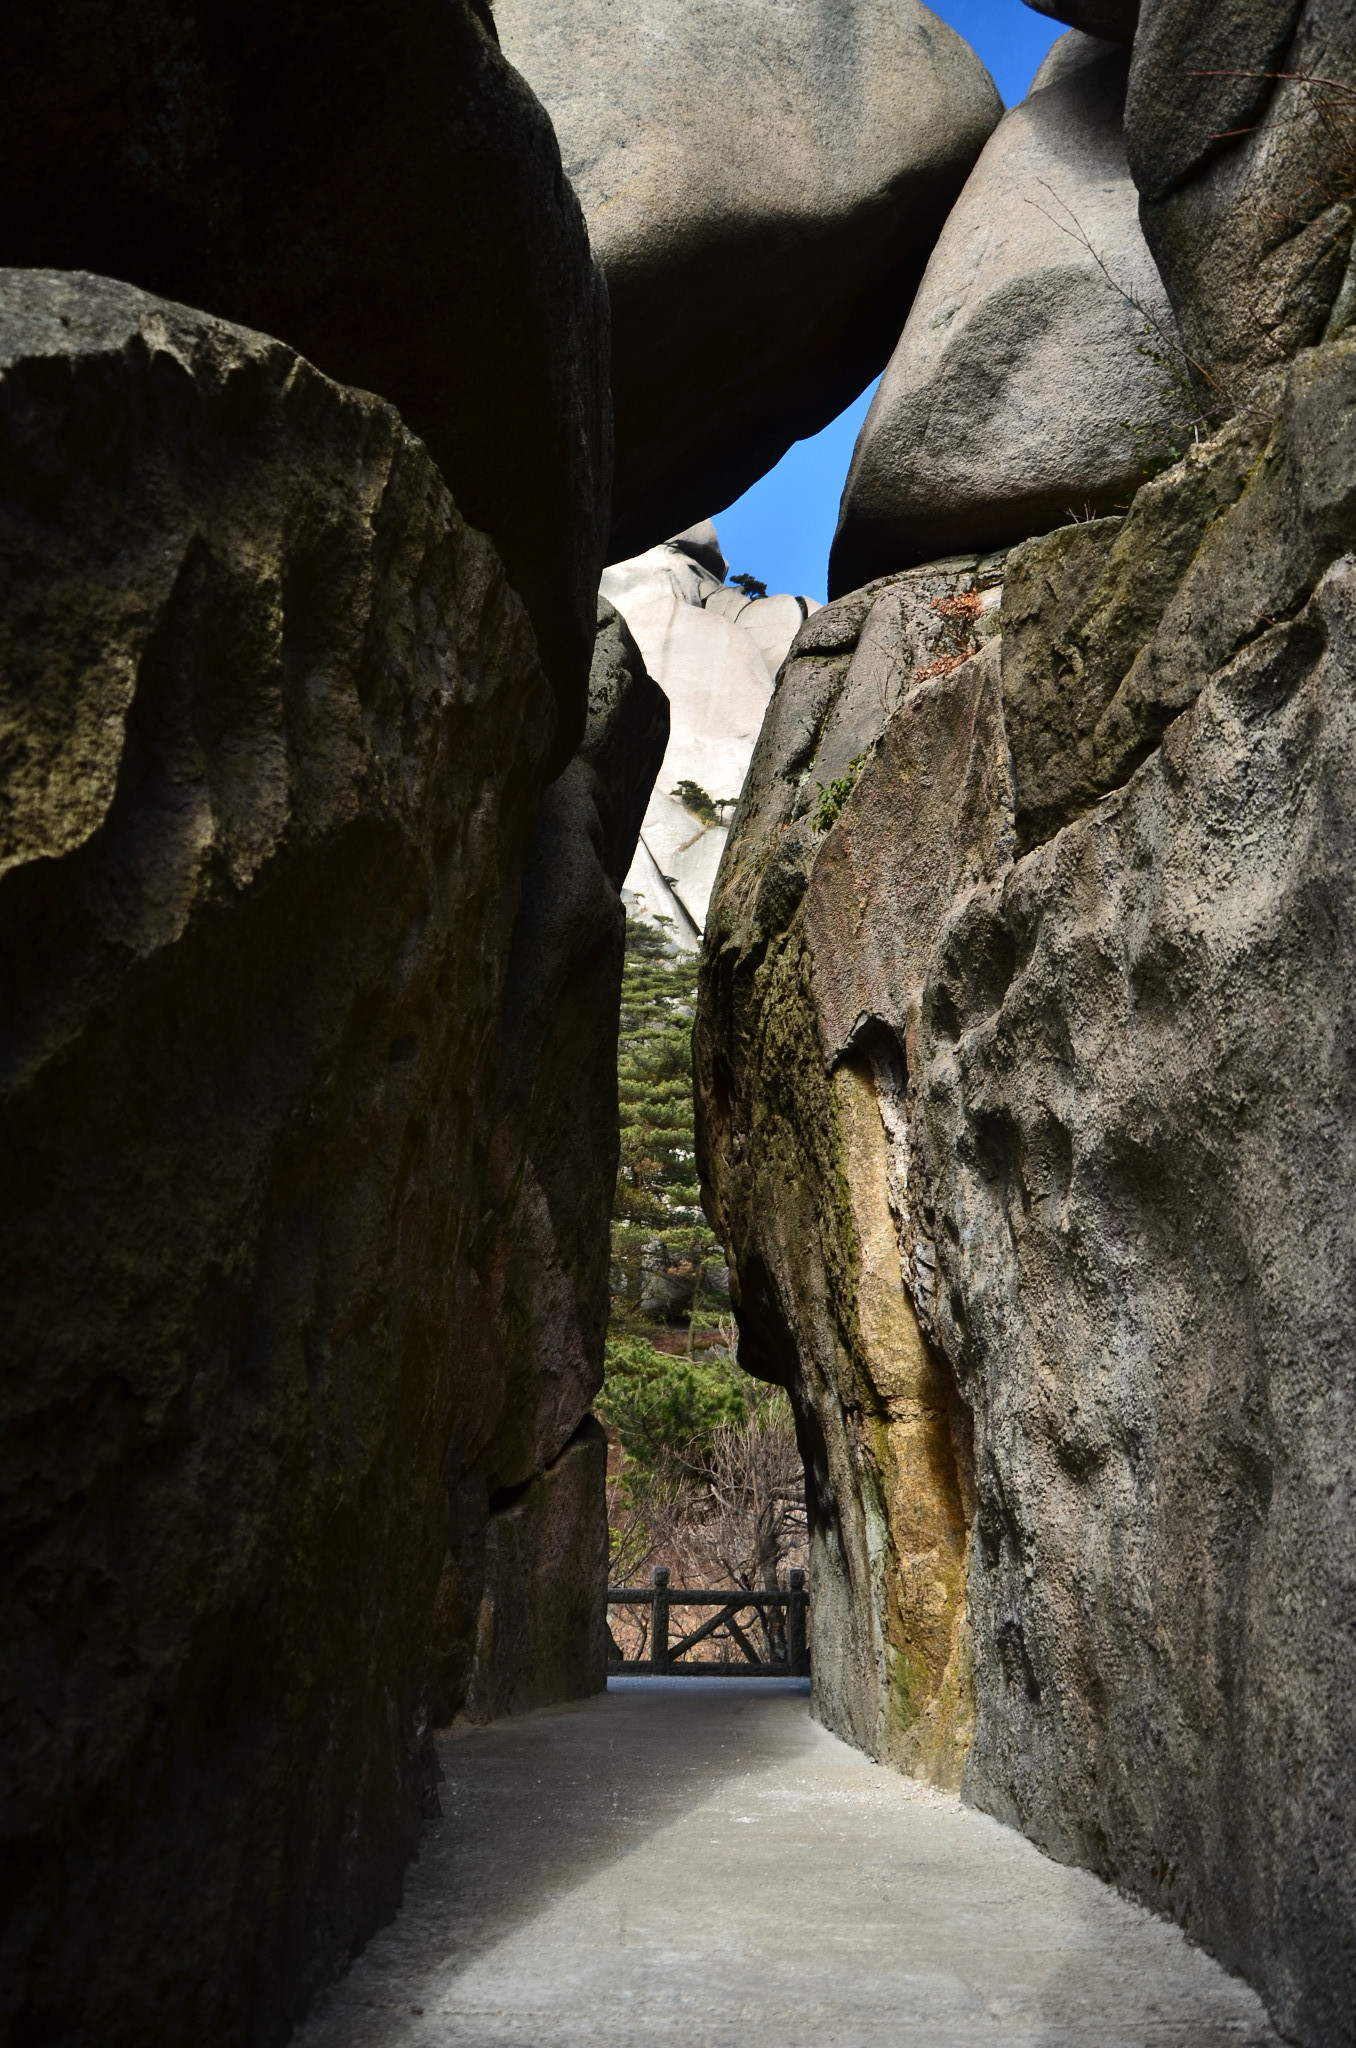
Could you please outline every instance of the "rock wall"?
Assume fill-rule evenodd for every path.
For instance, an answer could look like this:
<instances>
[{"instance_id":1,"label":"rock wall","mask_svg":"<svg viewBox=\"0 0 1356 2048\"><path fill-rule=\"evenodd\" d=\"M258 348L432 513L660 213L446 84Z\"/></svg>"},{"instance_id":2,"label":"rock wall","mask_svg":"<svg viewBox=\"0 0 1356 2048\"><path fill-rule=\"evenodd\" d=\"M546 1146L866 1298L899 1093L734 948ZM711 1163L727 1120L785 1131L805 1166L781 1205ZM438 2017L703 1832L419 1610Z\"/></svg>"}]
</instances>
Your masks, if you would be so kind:
<instances>
[{"instance_id":1,"label":"rock wall","mask_svg":"<svg viewBox=\"0 0 1356 2048\"><path fill-rule=\"evenodd\" d=\"M582 733L596 591L609 518L612 438L606 293L548 115L499 49L491 9L480 0L391 0L378 14L356 0L141 0L131 9L97 0L58 0L0 12L0 68L10 84L11 112L0 133L0 263L99 272L280 338L334 379L382 394L425 441L465 519L488 533L530 615L560 712L551 765L562 768Z\"/></svg>"},{"instance_id":2,"label":"rock wall","mask_svg":"<svg viewBox=\"0 0 1356 2048\"><path fill-rule=\"evenodd\" d=\"M449 1452L485 1406L463 1334L474 1320L473 1256L490 1146L499 1010L519 879L556 716L529 622L487 539L464 524L428 454L383 401L332 384L281 344L93 277L21 272L0 277L0 541L4 554L5 809L0 921L9 974L3 1045L4 1522L4 2017L15 2038L114 2043L281 2040L303 1999L395 1905L426 1797L428 1624L443 1554Z\"/></svg>"},{"instance_id":3,"label":"rock wall","mask_svg":"<svg viewBox=\"0 0 1356 2048\"><path fill-rule=\"evenodd\" d=\"M859 958L876 958L875 913L898 929L919 893L895 905L884 875L838 929L840 871L830 861L847 828L832 821L863 803L872 777L885 778L872 818L884 843L948 839L956 778L876 757L909 733L899 707L918 692L950 705L957 688L946 673L961 650L996 627L1002 558L965 557L912 572L829 605L804 626L782 671L733 826L707 928L707 955L694 1041L700 1162L714 1228L731 1252L742 1364L789 1389L805 1458L810 1519L815 1710L828 1726L877 1755L944 1784L958 1784L973 1726L964 1587L966 1531L973 1504L968 1425L945 1362L927 1342L902 1277L891 1207L899 1202L891 1151L901 1138L907 1068L881 1013L847 984ZM833 1025L822 1019L824 975L835 977ZM826 1029L837 1056L825 1060Z\"/></svg>"},{"instance_id":4,"label":"rock wall","mask_svg":"<svg viewBox=\"0 0 1356 2048\"><path fill-rule=\"evenodd\" d=\"M473 1670L463 1710L467 1721L480 1722L602 1692L607 1680L606 1597L609 1545L606 1499L607 1438L601 1424L590 1414L546 1470L500 1500L493 1499L485 1539L484 1587L477 1611Z\"/></svg>"},{"instance_id":5,"label":"rock wall","mask_svg":"<svg viewBox=\"0 0 1356 2048\"><path fill-rule=\"evenodd\" d=\"M1349 0L1241 0L1226 10L1197 7L1191 0L1144 0L1132 61L1126 107L1126 141L1146 236L1176 311L1203 409L1218 417L1246 398L1258 378L1321 338L1340 295L1346 320L1356 296L1350 261L1356 205L1356 20Z\"/></svg>"},{"instance_id":6,"label":"rock wall","mask_svg":"<svg viewBox=\"0 0 1356 2048\"><path fill-rule=\"evenodd\" d=\"M463 1441L434 1633L433 1723L443 1726L461 1714L481 1720L598 1690L605 1681L607 1532L603 1438L587 1410L601 1382L609 1307L609 1227L619 1162L617 1048L625 924L620 892L669 731L668 705L619 613L600 599L585 741L568 768L545 793L528 848L500 1012L498 1074L484 1202L486 1217L475 1254L476 1316L464 1339L476 1357L477 1426Z\"/></svg>"},{"instance_id":7,"label":"rock wall","mask_svg":"<svg viewBox=\"0 0 1356 2048\"><path fill-rule=\"evenodd\" d=\"M965 1796L1166 1913L1263 1991L1285 2032L1315 2048L1356 2040L1356 1638L1356 1412L1351 1370L1356 1261L1347 1197L1356 1114L1347 1048L1356 936L1350 917L1355 754L1348 699L1356 652L1356 346L1341 340L1302 353L1218 433L1140 491L1127 518L1064 528L991 563L942 563L840 600L802 629L774 697L716 889L696 1042L703 1168L715 1221L733 1255L744 1359L792 1389L813 1484L816 1711L877 1753L954 1780L970 1735ZM950 616L977 652L951 666L925 637ZM982 637L993 612L954 599L1002 573L997 637Z\"/></svg>"}]
</instances>

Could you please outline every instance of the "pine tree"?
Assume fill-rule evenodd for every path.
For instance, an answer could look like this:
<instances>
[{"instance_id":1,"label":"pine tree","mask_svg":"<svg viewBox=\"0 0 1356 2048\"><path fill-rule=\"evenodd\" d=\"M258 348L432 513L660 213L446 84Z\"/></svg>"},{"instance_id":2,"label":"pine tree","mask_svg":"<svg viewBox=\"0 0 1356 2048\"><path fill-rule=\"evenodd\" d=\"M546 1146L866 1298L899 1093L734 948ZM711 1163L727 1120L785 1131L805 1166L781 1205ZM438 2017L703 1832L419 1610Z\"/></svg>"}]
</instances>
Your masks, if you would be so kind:
<instances>
[{"instance_id":1,"label":"pine tree","mask_svg":"<svg viewBox=\"0 0 1356 2048\"><path fill-rule=\"evenodd\" d=\"M660 1320L686 1321L719 1312L724 1296L713 1294L709 1282L724 1272L724 1254L702 1215L696 1170L691 1045L698 965L695 954L673 954L661 928L628 919L618 1057L621 1151L612 1226L612 1335L641 1334ZM669 1311L641 1308L649 1273L652 1294L667 1295L675 1306Z\"/></svg>"},{"instance_id":2,"label":"pine tree","mask_svg":"<svg viewBox=\"0 0 1356 2048\"><path fill-rule=\"evenodd\" d=\"M784 1392L749 1379L735 1363L723 1250L703 1218L696 1168L691 1036L696 1003L698 957L675 952L660 927L628 920L618 1054L621 1149L612 1224L612 1309L598 1413L622 1449L622 1465L609 1482L612 1581L630 1580L651 1563L665 1558L690 1583L776 1584L779 1561L803 1555L804 1503L790 1410Z\"/></svg>"}]
</instances>

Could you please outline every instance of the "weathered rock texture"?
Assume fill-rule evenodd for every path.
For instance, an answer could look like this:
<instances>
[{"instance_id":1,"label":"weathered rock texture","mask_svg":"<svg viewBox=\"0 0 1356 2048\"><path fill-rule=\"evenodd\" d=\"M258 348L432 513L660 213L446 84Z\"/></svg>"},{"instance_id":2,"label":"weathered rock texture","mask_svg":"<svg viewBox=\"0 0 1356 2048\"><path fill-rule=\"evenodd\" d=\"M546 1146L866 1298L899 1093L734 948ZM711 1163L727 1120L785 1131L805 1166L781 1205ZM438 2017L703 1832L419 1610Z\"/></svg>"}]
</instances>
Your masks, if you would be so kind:
<instances>
[{"instance_id":1,"label":"weathered rock texture","mask_svg":"<svg viewBox=\"0 0 1356 2048\"><path fill-rule=\"evenodd\" d=\"M606 297L548 117L497 47L490 11L476 0L396 0L377 15L355 0L140 0L135 8L55 0L0 11L0 62L11 102L0 135L0 263L82 269L115 277L281 338L337 380L381 393L429 446L465 518L488 533L529 611L561 714L553 759L562 766L582 732L596 588L607 528L610 463Z\"/></svg>"},{"instance_id":2,"label":"weathered rock texture","mask_svg":"<svg viewBox=\"0 0 1356 2048\"><path fill-rule=\"evenodd\" d=\"M816 1010L821 977L872 936L860 917L846 946L834 926L841 875L828 856L843 836L822 826L826 797L840 802L882 734L908 739L894 713L916 689L949 705L957 688L946 676L915 686L916 670L946 663L997 619L997 562L968 558L931 566L829 605L805 625L781 674L734 823L708 925L703 997L694 1037L703 1173L714 1199L713 1218L733 1256L743 1364L791 1392L806 1462L810 1511L816 1710L828 1725L873 1753L944 1783L957 1783L969 1744L972 1716L963 1580L971 1476L965 1414L952 1401L949 1370L927 1347L903 1282L892 1214L891 1118L903 1115L905 1068L891 1037L849 995L827 1028ZM877 828L916 845L928 830L944 843L955 777L874 757L853 801L874 774L890 797L903 774L920 808L883 809ZM825 1061L823 1032L833 1035L838 1058Z\"/></svg>"},{"instance_id":3,"label":"weathered rock texture","mask_svg":"<svg viewBox=\"0 0 1356 2048\"><path fill-rule=\"evenodd\" d=\"M1165 406L1163 367L1144 353L1146 322L1171 336L1173 318L1138 223L1136 191L1126 161L1121 121L1129 54L1074 32L1054 46L1026 101L1007 114L978 162L942 233L858 440L844 493L830 564L830 595L956 548L996 548L1070 519L1125 506L1145 474L1145 455Z\"/></svg>"},{"instance_id":4,"label":"weathered rock texture","mask_svg":"<svg viewBox=\"0 0 1356 2048\"><path fill-rule=\"evenodd\" d=\"M609 1548L606 1496L607 1439L601 1425L589 1414L551 1465L501 1504L493 1500L486 1533L484 1587L477 1615L474 1667L463 1713L470 1722L485 1721L604 1691L606 1686L607 1646L606 1600Z\"/></svg>"},{"instance_id":5,"label":"weathered rock texture","mask_svg":"<svg viewBox=\"0 0 1356 2048\"><path fill-rule=\"evenodd\" d=\"M738 0L497 0L495 15L506 52L548 107L610 288L617 459L611 559L630 558L738 496L798 438L826 424L880 369L896 341L927 252L1002 106L975 54L917 0Z\"/></svg>"},{"instance_id":6,"label":"weathered rock texture","mask_svg":"<svg viewBox=\"0 0 1356 2048\"><path fill-rule=\"evenodd\" d=\"M726 566L713 525L708 521L633 560L613 565L603 574L603 591L624 613L651 671L669 699L673 716L668 748L649 802L626 888L628 899L639 916L668 918L674 943L689 951L697 947L726 836L729 814L738 799L778 668L806 616L820 608L810 599L785 594L751 599L742 589L725 584Z\"/></svg>"},{"instance_id":7,"label":"weathered rock texture","mask_svg":"<svg viewBox=\"0 0 1356 2048\"><path fill-rule=\"evenodd\" d=\"M6 1932L0 2010L14 2040L119 2044L279 2042L304 1999L395 1906L425 1797L428 1637L458 1444L474 1440L493 1396L472 1370L473 1245L482 1220L504 965L555 712L527 616L486 537L464 524L428 454L384 401L334 385L281 344L98 278L11 271L0 277L0 552L3 556L0 923L7 991L0 1048L0 1285L4 1300L2 1898Z\"/></svg>"},{"instance_id":8,"label":"weathered rock texture","mask_svg":"<svg viewBox=\"0 0 1356 2048\"><path fill-rule=\"evenodd\" d=\"M1043 537L1007 556L999 637L950 673L927 676L906 579L840 602L809 623L784 669L717 887L697 1039L703 1169L734 1263L746 1361L791 1386L815 1483L816 1698L836 1727L934 1772L937 1750L881 1744L870 1655L888 1672L901 1580L936 1644L915 1729L947 1728L952 1760L967 1734L948 1684L972 1657L974 1737L964 1782L968 1797L1167 1913L1264 1992L1285 2032L1315 2048L1356 2040L1356 1447L1353 1025L1356 589L1356 344L1340 341L1301 355L1258 407L1141 492L1128 519ZM914 1458L892 1502L880 1420L893 1370L914 1394ZM850 750L868 757L826 831L803 815L807 791ZM882 710L849 716L875 667ZM959 1591L963 1516L971 1519L965 1604ZM854 1678L855 1698L824 1681L835 1662Z\"/></svg>"},{"instance_id":9,"label":"weathered rock texture","mask_svg":"<svg viewBox=\"0 0 1356 2048\"><path fill-rule=\"evenodd\" d=\"M669 732L668 707L620 614L600 599L588 723L579 753L545 794L527 853L501 1011L498 1094L485 1197L487 1222L476 1251L477 1312L468 1341L477 1354L483 1437L465 1446L434 1635L433 1721L442 1726L462 1712L480 1720L598 1689L605 1681L607 1523L604 1494L605 1460L579 1432L601 1380L609 1302L609 1226L619 1160L617 1045L625 922L620 893Z\"/></svg>"},{"instance_id":10,"label":"weathered rock texture","mask_svg":"<svg viewBox=\"0 0 1356 2048\"><path fill-rule=\"evenodd\" d=\"M1177 315L1203 409L1221 412L1246 397L1259 376L1321 338L1350 272L1353 221L1356 217L1356 15L1349 0L1236 0L1226 8L1199 7L1193 0L1144 0L1125 107L1129 162L1142 196L1141 220ZM1339 323L1351 318L1356 286L1347 282Z\"/></svg>"}]
</instances>

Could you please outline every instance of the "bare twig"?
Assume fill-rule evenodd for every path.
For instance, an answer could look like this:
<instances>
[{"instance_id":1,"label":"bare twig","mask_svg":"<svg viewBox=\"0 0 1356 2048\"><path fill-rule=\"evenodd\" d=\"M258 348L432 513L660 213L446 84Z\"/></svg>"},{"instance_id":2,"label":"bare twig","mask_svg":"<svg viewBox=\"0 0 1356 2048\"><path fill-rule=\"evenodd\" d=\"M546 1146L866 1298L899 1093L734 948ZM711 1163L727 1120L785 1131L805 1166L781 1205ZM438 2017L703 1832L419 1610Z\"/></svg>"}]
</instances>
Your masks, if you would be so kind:
<instances>
[{"instance_id":1,"label":"bare twig","mask_svg":"<svg viewBox=\"0 0 1356 2048\"><path fill-rule=\"evenodd\" d=\"M1277 72L1257 70L1219 68L1189 71L1183 75L1194 78L1225 77L1300 83L1326 87L1356 98L1356 87L1342 81L1307 72Z\"/></svg>"},{"instance_id":2,"label":"bare twig","mask_svg":"<svg viewBox=\"0 0 1356 2048\"><path fill-rule=\"evenodd\" d=\"M1178 338L1167 331L1148 307L1118 280L1072 210L1047 181L1041 180L1041 184L1057 207L1067 216L1067 222L1060 220L1036 200L1027 197L1026 203L1030 204L1057 228L1079 244L1097 265L1109 287L1137 312L1168 351L1179 357L1221 396L1222 402L1233 403L1229 396L1205 367L1189 354Z\"/></svg>"}]
</instances>

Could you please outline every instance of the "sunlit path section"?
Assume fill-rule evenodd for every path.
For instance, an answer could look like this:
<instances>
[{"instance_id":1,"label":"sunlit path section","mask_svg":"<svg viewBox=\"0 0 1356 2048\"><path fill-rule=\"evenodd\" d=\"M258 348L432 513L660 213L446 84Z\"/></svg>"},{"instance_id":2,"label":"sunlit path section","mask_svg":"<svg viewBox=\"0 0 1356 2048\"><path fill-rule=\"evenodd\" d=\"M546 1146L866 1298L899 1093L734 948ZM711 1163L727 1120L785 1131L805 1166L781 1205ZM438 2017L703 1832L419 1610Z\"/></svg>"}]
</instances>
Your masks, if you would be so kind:
<instances>
[{"instance_id":1,"label":"sunlit path section","mask_svg":"<svg viewBox=\"0 0 1356 2048\"><path fill-rule=\"evenodd\" d=\"M405 1907L301 2028L297 2048L581 2048L587 2043L739 2044L743 2048L979 2048L1279 2048L1257 1998L1182 1938L1086 1874L1048 1861L1017 1833L866 1760L809 1719L808 1686L791 1681L614 1680L606 1696L443 1740L442 1810L407 1881Z\"/></svg>"}]
</instances>

